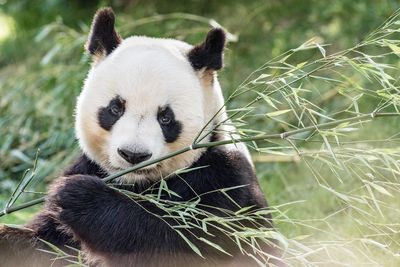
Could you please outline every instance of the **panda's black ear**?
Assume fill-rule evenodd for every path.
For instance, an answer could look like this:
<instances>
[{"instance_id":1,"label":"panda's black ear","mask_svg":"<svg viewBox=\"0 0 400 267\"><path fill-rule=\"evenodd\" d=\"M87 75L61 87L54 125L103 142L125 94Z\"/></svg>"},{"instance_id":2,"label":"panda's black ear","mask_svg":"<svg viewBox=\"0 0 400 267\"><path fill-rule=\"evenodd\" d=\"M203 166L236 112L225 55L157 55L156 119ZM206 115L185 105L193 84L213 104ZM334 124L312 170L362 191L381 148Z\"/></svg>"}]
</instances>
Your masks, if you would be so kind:
<instances>
[{"instance_id":1,"label":"panda's black ear","mask_svg":"<svg viewBox=\"0 0 400 267\"><path fill-rule=\"evenodd\" d=\"M92 23L90 33L87 42L85 46L87 50L91 55L99 57L103 57L109 54L121 43L122 39L116 31L114 25L115 27L115 16L113 10L109 7L98 9L95 15Z\"/></svg>"},{"instance_id":2,"label":"panda's black ear","mask_svg":"<svg viewBox=\"0 0 400 267\"><path fill-rule=\"evenodd\" d=\"M223 66L223 53L226 41L226 38L224 30L220 28L214 28L208 32L206 39L204 42L192 48L188 55L188 58L192 66L195 70L199 70L203 68L214 70L220 70Z\"/></svg>"}]
</instances>

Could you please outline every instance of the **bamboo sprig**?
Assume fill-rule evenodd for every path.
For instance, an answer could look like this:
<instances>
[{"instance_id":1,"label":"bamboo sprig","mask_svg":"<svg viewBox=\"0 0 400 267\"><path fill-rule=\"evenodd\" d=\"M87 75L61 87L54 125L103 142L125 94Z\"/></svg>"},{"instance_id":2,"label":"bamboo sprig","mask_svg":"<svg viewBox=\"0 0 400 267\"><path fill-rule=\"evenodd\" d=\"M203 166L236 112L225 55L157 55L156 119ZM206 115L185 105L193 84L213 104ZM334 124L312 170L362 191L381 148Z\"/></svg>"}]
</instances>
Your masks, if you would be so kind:
<instances>
[{"instance_id":1,"label":"bamboo sprig","mask_svg":"<svg viewBox=\"0 0 400 267\"><path fill-rule=\"evenodd\" d=\"M258 141L267 141L271 139L286 139L291 136L302 133L314 130L322 130L337 126L344 123L361 121L362 122L381 117L391 117L400 116L400 113L390 112L373 112L349 118L342 119L330 122L313 125L299 129L273 134L266 134L240 138L233 138L225 140L205 143L194 143L191 145L180 149L159 158L138 164L132 167L108 176L102 179L105 183L110 182L117 178L129 173L151 165L173 157L189 151L203 148L207 148L230 144L251 142ZM46 198L42 197L18 205L7 207L2 211L0 213L0 217L44 202Z\"/></svg>"}]
</instances>

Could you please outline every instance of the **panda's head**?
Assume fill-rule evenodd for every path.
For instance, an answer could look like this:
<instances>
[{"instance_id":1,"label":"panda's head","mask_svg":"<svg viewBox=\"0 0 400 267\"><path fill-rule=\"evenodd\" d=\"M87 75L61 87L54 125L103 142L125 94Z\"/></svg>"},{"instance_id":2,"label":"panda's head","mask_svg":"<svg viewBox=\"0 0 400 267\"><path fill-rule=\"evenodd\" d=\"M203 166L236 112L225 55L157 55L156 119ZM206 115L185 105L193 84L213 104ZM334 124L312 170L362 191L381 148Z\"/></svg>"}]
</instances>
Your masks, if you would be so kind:
<instances>
[{"instance_id":1,"label":"panda's head","mask_svg":"<svg viewBox=\"0 0 400 267\"><path fill-rule=\"evenodd\" d=\"M144 161L159 158L191 144L199 132L223 104L222 96L215 72L222 67L222 59L225 42L225 35L222 29L214 29L209 32L204 42L195 46L176 40L135 36L122 40L114 28L115 16L110 8L105 8L98 11L94 18L91 31L86 48L94 59L94 63L88 75L77 103L76 114L76 133L82 149L86 155L110 173L122 170ZM153 164L139 171L125 175L125 179L136 181L144 178L157 179L177 170L191 165L201 154L202 150L193 150L157 164Z\"/></svg>"}]
</instances>

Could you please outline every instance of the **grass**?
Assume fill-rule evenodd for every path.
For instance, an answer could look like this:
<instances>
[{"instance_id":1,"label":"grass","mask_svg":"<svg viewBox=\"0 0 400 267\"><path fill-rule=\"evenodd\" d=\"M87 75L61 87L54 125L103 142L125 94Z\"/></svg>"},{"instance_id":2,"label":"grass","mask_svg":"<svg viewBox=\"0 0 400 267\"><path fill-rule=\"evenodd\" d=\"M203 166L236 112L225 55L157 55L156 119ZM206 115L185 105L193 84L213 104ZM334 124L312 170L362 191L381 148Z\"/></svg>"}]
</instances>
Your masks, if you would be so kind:
<instances>
[{"instance_id":1,"label":"grass","mask_svg":"<svg viewBox=\"0 0 400 267\"><path fill-rule=\"evenodd\" d=\"M257 173L270 205L279 207L281 214L277 215L276 225L285 236L293 241L291 249L311 254L305 258L316 265L385 266L396 266L400 264L398 253L400 240L399 188L395 162L385 169L385 163L360 158L373 149L385 149L382 159L397 159L398 118L385 118L347 127L352 129L343 136L327 133L314 136L296 136L295 146L303 151L324 151L329 154L329 145L349 169L339 169L335 157L320 155L301 157L299 161L274 162L274 154L292 155L296 153L286 141L274 141L259 146L264 150L253 151L254 156L264 155L263 151L272 156L267 162L257 162ZM82 53L90 19L95 8L84 7L72 21L70 14L61 14L62 19L50 15L51 21L42 21L34 27L24 27L20 34L15 32L1 42L0 68L0 204L4 203L21 178L24 171L32 166L38 152L38 159L35 179L32 184L32 190L43 191L44 182L56 177L77 152L77 144L73 136L73 107L90 62ZM327 42L330 46L297 52L286 62L298 67L303 62L313 62L319 59L323 50L329 55L355 45L399 7L396 1L337 1L328 5L322 1L252 1L245 3L238 1L220 1L205 5L198 1L189 1L183 6L177 1L163 3L149 2L128 6L129 12L121 11L118 21L123 36L135 34L180 38L193 43L201 40L208 29L208 18L213 18L238 38L237 42L230 43L226 55L226 67L219 75L225 96L231 95L250 73L267 61L313 38L320 44ZM294 83L293 88L310 90L298 92L301 97L323 108L322 110L310 108L323 114L313 113L318 123L326 122L333 116L338 119L359 113L368 113L382 103L383 95L376 91L385 87L368 70L367 62L353 61L358 64L355 68L327 69L317 73L326 79L309 78L302 83ZM259 102L254 111L243 118L248 124L241 127L244 131L251 125L254 132L278 133L300 125L294 111L277 115L269 101L276 101L279 110L300 110L305 104L296 106L290 101L289 86L272 95L264 94L272 99ZM230 109L242 107L257 96L254 92L266 89L264 80L261 84L252 84L249 92L229 103ZM19 223L26 222L39 207L0 217L0 222ZM270 64L268 69L255 73L250 80L254 80L261 73L270 73L274 79L285 74L278 64ZM9 5L3 8L11 25L21 25ZM384 62L399 67L398 58L393 54ZM362 52L376 55L380 48L375 46L371 48L361 48ZM389 83L395 86L389 95L394 98L397 94L396 80ZM199 21L181 13L193 13L202 17ZM309 123L313 120L310 111L302 122ZM291 81L289 76L285 82L276 84L275 90ZM172 13L180 12L173 16L160 18L159 14ZM341 84L326 80L340 77ZM310 71L311 66L304 64L300 69ZM21 201L31 198L31 194L24 194ZM42 13L32 8L30 15ZM398 74L397 70L388 69L387 73ZM352 151L339 154L343 147ZM300 249L297 241L310 250ZM335 145L335 137L340 139L340 145ZM360 69L370 73L368 78ZM365 140L379 140L382 142L369 142ZM395 36L393 45L399 44ZM340 112L349 107L349 112Z\"/></svg>"}]
</instances>

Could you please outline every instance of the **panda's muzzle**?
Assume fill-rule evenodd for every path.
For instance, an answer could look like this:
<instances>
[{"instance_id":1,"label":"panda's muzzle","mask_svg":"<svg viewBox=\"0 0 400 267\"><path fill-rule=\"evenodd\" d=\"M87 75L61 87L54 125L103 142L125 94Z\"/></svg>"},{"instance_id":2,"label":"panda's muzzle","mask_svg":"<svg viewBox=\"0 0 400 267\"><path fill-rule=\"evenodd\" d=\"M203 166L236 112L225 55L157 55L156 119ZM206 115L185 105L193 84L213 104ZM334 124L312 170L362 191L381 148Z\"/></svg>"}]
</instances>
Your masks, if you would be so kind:
<instances>
[{"instance_id":1,"label":"panda's muzzle","mask_svg":"<svg viewBox=\"0 0 400 267\"><path fill-rule=\"evenodd\" d=\"M135 165L136 164L140 163L149 159L152 155L153 154L147 151L142 152L132 151L128 149L120 148L117 149L119 155L128 162Z\"/></svg>"}]
</instances>

